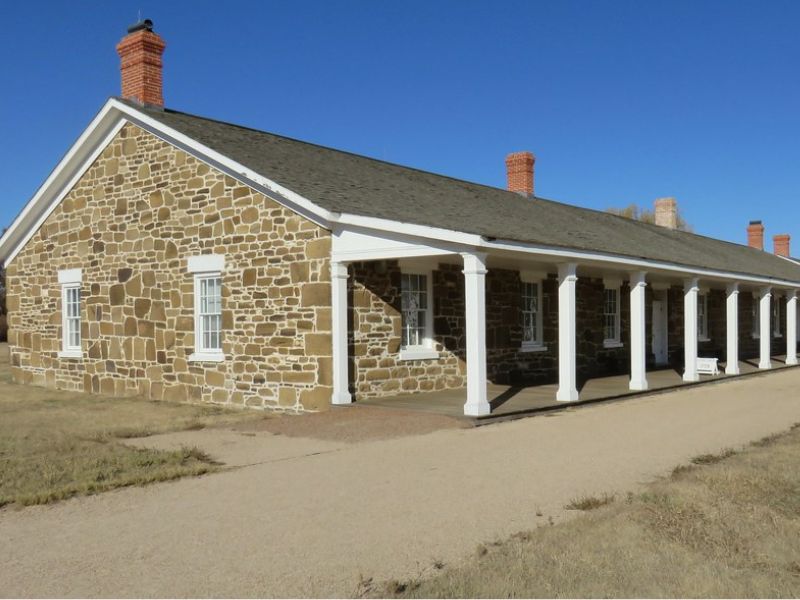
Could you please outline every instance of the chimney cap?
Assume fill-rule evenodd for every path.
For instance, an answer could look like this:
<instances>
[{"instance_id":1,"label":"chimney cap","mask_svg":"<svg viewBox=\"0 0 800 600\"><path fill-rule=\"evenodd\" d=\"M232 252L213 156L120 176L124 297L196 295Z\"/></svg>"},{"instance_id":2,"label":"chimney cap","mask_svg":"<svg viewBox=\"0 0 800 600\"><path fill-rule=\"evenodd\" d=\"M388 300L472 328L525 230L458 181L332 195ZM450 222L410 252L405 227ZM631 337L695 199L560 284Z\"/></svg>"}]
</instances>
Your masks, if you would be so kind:
<instances>
[{"instance_id":1,"label":"chimney cap","mask_svg":"<svg viewBox=\"0 0 800 600\"><path fill-rule=\"evenodd\" d=\"M127 32L130 34L142 30L153 31L153 21L149 19L143 19L132 25L127 28Z\"/></svg>"},{"instance_id":2,"label":"chimney cap","mask_svg":"<svg viewBox=\"0 0 800 600\"><path fill-rule=\"evenodd\" d=\"M762 221L760 220L752 220L748 223L751 225L761 225L762 223Z\"/></svg>"}]
</instances>

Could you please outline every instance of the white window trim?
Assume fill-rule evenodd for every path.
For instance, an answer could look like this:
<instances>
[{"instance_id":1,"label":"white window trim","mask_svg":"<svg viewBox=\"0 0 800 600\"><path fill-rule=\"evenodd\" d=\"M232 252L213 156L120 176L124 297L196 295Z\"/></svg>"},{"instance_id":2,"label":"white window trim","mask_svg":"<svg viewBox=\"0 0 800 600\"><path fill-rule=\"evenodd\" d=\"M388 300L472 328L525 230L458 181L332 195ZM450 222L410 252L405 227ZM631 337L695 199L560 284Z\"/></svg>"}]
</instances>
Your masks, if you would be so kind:
<instances>
[{"instance_id":1,"label":"white window trim","mask_svg":"<svg viewBox=\"0 0 800 600\"><path fill-rule=\"evenodd\" d=\"M701 323L698 313L698 341L703 342L707 342L711 340L710 336L708 335L709 325L708 303L709 293L707 290L700 290L698 297L698 307L702 301L704 311L703 313L702 330L699 326Z\"/></svg>"},{"instance_id":2,"label":"white window trim","mask_svg":"<svg viewBox=\"0 0 800 600\"><path fill-rule=\"evenodd\" d=\"M520 278L522 283L530 283L537 284L537 305L538 307L536 328L539 339L531 341L522 341L519 352L542 352L547 351L547 347L543 341L543 282L547 277L546 273L531 271L520 271Z\"/></svg>"},{"instance_id":3,"label":"white window trim","mask_svg":"<svg viewBox=\"0 0 800 600\"><path fill-rule=\"evenodd\" d=\"M58 281L61 287L61 315L62 335L61 350L56 354L60 358L69 358L80 359L83 357L81 344L82 342L82 336L78 346L70 346L69 341L67 320L67 311L66 307L68 290L74 289L78 289L80 295L80 290L82 282L82 271L79 267L78 269L67 269L58 271ZM79 333L82 322L82 298L79 297Z\"/></svg>"},{"instance_id":4,"label":"white window trim","mask_svg":"<svg viewBox=\"0 0 800 600\"><path fill-rule=\"evenodd\" d=\"M434 303L433 292L433 283L432 270L408 268L401 267L401 275L417 275L426 277L426 288L427 298L426 319L424 337L424 343L420 345L406 346L401 346L398 359L402 361L415 360L424 360L439 359L440 353L434 348L433 331L433 307ZM402 307L401 305L401 329L402 327Z\"/></svg>"},{"instance_id":5,"label":"white window trim","mask_svg":"<svg viewBox=\"0 0 800 600\"><path fill-rule=\"evenodd\" d=\"M221 349L206 349L202 347L202 339L200 309L200 283L202 279L218 278L222 279L225 263L224 255L212 255L190 256L187 261L188 267L188 272L194 274L194 322L195 350L188 358L188 362L222 362L226 359L224 353Z\"/></svg>"},{"instance_id":6,"label":"white window trim","mask_svg":"<svg viewBox=\"0 0 800 600\"><path fill-rule=\"evenodd\" d=\"M603 346L608 349L613 348L620 348L624 347L621 337L621 280L615 279L604 278L603 318L604 316L603 329L605 329L605 289L615 290L617 295L616 306L615 338L605 338L603 341Z\"/></svg>"}]
</instances>

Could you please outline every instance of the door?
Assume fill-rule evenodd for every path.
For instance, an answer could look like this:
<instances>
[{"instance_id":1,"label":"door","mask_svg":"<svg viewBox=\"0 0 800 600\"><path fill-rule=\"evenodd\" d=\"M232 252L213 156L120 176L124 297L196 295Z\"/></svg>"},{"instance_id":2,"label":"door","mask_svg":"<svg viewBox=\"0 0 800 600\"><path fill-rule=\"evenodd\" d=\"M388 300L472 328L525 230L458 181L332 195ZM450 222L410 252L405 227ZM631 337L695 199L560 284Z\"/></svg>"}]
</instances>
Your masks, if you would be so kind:
<instances>
[{"instance_id":1,"label":"door","mask_svg":"<svg viewBox=\"0 0 800 600\"><path fill-rule=\"evenodd\" d=\"M656 365L666 365L668 362L668 336L666 300L654 300L652 304L652 311L653 335L652 348Z\"/></svg>"}]
</instances>

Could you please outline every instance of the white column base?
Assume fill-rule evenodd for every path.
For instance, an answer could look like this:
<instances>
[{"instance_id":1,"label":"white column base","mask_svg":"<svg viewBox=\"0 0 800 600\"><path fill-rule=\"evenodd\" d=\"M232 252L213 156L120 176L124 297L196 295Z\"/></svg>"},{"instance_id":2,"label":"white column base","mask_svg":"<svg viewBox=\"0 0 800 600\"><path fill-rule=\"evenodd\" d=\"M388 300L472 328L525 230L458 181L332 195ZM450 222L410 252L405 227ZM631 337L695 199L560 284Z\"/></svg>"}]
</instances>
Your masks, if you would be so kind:
<instances>
[{"instance_id":1,"label":"white column base","mask_svg":"<svg viewBox=\"0 0 800 600\"><path fill-rule=\"evenodd\" d=\"M700 381L700 379L699 374L695 373L693 373L685 372L682 377L683 382L696 382Z\"/></svg>"},{"instance_id":2,"label":"white column base","mask_svg":"<svg viewBox=\"0 0 800 600\"><path fill-rule=\"evenodd\" d=\"M791 366L796 365L798 365L798 360L796 356L795 357L791 357L787 358L786 363L786 364Z\"/></svg>"},{"instance_id":3,"label":"white column base","mask_svg":"<svg viewBox=\"0 0 800 600\"><path fill-rule=\"evenodd\" d=\"M465 403L464 408L464 415L467 416L477 417L487 415L491 413L491 405L487 402L476 404Z\"/></svg>"},{"instance_id":4,"label":"white column base","mask_svg":"<svg viewBox=\"0 0 800 600\"><path fill-rule=\"evenodd\" d=\"M760 361L758 367L759 369L763 370L767 370L772 368L772 364L770 359L766 361Z\"/></svg>"},{"instance_id":5,"label":"white column base","mask_svg":"<svg viewBox=\"0 0 800 600\"><path fill-rule=\"evenodd\" d=\"M740 375L740 370L737 362L735 365L727 364L725 368L725 374L728 375Z\"/></svg>"},{"instance_id":6,"label":"white column base","mask_svg":"<svg viewBox=\"0 0 800 600\"><path fill-rule=\"evenodd\" d=\"M352 396L349 392L333 392L331 399L331 403L335 405L344 405L353 403Z\"/></svg>"},{"instance_id":7,"label":"white column base","mask_svg":"<svg viewBox=\"0 0 800 600\"><path fill-rule=\"evenodd\" d=\"M563 389L559 388L556 395L556 400L560 402L573 402L579 400L579 394L577 389Z\"/></svg>"},{"instance_id":8,"label":"white column base","mask_svg":"<svg viewBox=\"0 0 800 600\"><path fill-rule=\"evenodd\" d=\"M629 383L629 389L633 391L645 391L649 389L649 386L647 380L640 380L636 381L631 379Z\"/></svg>"}]
</instances>

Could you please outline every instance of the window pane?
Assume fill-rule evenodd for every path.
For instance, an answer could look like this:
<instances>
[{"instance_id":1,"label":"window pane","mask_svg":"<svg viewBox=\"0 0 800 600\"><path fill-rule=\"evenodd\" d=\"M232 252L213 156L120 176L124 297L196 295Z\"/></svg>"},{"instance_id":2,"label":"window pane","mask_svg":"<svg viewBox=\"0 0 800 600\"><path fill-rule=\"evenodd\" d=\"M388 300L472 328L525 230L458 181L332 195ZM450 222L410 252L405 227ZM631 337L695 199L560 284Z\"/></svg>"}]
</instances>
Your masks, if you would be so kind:
<instances>
[{"instance_id":1,"label":"window pane","mask_svg":"<svg viewBox=\"0 0 800 600\"><path fill-rule=\"evenodd\" d=\"M401 274L401 308L402 330L402 346L409 346L423 345L425 338L425 331L427 323L426 315L428 307L427 280L426 275L406 274Z\"/></svg>"}]
</instances>

